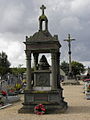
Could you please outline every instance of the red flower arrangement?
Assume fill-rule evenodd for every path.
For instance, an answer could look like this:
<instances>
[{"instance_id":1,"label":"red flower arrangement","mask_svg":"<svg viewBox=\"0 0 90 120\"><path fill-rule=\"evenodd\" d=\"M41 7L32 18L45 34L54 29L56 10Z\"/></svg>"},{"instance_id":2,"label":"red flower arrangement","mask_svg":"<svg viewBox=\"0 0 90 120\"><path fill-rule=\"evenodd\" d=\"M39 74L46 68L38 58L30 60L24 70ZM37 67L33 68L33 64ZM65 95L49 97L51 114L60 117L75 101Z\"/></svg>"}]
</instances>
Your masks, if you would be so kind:
<instances>
[{"instance_id":1,"label":"red flower arrangement","mask_svg":"<svg viewBox=\"0 0 90 120\"><path fill-rule=\"evenodd\" d=\"M46 111L45 106L41 104L40 104L34 107L34 113L38 115L41 115L45 113Z\"/></svg>"},{"instance_id":2,"label":"red flower arrangement","mask_svg":"<svg viewBox=\"0 0 90 120\"><path fill-rule=\"evenodd\" d=\"M3 96L6 96L7 94L7 92L2 90L1 92Z\"/></svg>"},{"instance_id":3,"label":"red flower arrangement","mask_svg":"<svg viewBox=\"0 0 90 120\"><path fill-rule=\"evenodd\" d=\"M12 89L10 89L9 92L13 93L15 91Z\"/></svg>"}]
</instances>

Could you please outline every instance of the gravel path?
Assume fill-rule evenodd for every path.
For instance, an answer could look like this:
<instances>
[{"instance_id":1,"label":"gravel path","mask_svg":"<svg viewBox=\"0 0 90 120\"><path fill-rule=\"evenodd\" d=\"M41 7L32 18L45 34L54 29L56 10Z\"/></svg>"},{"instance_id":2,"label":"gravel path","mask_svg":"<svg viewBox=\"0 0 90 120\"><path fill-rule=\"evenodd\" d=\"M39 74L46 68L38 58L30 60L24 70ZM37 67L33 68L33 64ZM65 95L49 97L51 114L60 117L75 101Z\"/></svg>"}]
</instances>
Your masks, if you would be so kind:
<instances>
[{"instance_id":1,"label":"gravel path","mask_svg":"<svg viewBox=\"0 0 90 120\"><path fill-rule=\"evenodd\" d=\"M90 100L86 100L85 97L85 95L83 93L83 85L78 85L80 86L63 86L64 90L65 101L67 101L69 106L67 111L65 113L61 114L47 114L43 115L29 114L18 114L18 109L21 108L22 104L21 104L22 102L15 103L14 105L9 107L5 109L0 110L0 120L90 120Z\"/></svg>"}]
</instances>

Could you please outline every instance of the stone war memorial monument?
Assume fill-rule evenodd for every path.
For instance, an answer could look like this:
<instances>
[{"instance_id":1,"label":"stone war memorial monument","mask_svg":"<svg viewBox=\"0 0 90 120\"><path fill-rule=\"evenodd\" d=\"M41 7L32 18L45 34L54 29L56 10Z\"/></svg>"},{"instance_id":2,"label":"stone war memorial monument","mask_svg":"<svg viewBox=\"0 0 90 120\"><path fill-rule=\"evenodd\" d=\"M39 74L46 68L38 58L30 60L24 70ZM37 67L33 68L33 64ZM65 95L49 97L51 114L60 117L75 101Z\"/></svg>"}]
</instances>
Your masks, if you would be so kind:
<instances>
[{"instance_id":1,"label":"stone war memorial monument","mask_svg":"<svg viewBox=\"0 0 90 120\"><path fill-rule=\"evenodd\" d=\"M27 113L34 112L34 107L39 104L44 104L47 110L47 113L51 112L51 113L55 111L60 112L64 112L67 108L67 102L64 101L64 98L62 93L63 89L61 88L60 81L60 70L59 66L60 56L60 48L61 46L59 42L58 37L57 35L52 36L48 30L48 20L45 14L44 15L44 10L47 8L43 5L39 8L42 10L42 14L39 18L39 30L33 36L27 37L26 36L26 41L23 43L26 45L26 49L25 51L26 55L27 69L27 87L25 91L24 92L24 98L23 107L17 112L22 113ZM45 55L42 55L42 56L39 62L39 58L38 60L40 54L46 54L46 53L51 55L51 67L49 64ZM31 74L32 76L31 65L31 54L33 55L34 61L34 67L33 76L33 80L32 79ZM32 83L32 81L33 82L33 86Z\"/></svg>"}]
</instances>

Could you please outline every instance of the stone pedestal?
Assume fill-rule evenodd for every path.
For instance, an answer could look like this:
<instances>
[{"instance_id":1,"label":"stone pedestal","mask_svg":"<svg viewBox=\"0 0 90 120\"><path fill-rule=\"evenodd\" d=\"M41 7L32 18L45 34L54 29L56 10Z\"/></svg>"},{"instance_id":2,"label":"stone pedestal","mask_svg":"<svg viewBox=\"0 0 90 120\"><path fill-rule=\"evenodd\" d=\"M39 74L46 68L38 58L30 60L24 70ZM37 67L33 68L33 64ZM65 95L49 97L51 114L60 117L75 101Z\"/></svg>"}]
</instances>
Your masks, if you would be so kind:
<instances>
[{"instance_id":1,"label":"stone pedestal","mask_svg":"<svg viewBox=\"0 0 90 120\"><path fill-rule=\"evenodd\" d=\"M51 71L47 70L38 70L34 72L34 83L33 90L40 91L46 91L51 90Z\"/></svg>"},{"instance_id":2,"label":"stone pedestal","mask_svg":"<svg viewBox=\"0 0 90 120\"><path fill-rule=\"evenodd\" d=\"M52 72L49 70L38 70L34 72L34 85L32 89L33 90L25 90L24 93L24 101L23 106L19 111L19 113L30 113L34 112L34 107L39 104L41 104L45 105L46 109L47 109L47 113L54 112L65 112L65 111L67 108L67 104L68 103L64 102L64 98L62 96L62 90L64 89L57 89L56 87L56 90L52 89L52 83L53 85L52 78Z\"/></svg>"},{"instance_id":3,"label":"stone pedestal","mask_svg":"<svg viewBox=\"0 0 90 120\"><path fill-rule=\"evenodd\" d=\"M39 71L35 71L34 74L34 79L35 77L34 82L34 87L49 87L50 85L50 77L51 71L45 70L37 70Z\"/></svg>"},{"instance_id":4,"label":"stone pedestal","mask_svg":"<svg viewBox=\"0 0 90 120\"><path fill-rule=\"evenodd\" d=\"M34 112L34 109L35 105L40 104L46 105L45 106L46 108L48 113L52 112L56 112L55 111L59 113L61 112L65 112L65 111L67 108L67 103L63 101L63 99L61 95L61 91L58 90L54 91L41 91L43 92L39 91L31 91L27 90L26 89L25 94L24 98L25 96L24 100L25 100L23 104L24 105L19 111L19 113L30 113Z\"/></svg>"}]
</instances>

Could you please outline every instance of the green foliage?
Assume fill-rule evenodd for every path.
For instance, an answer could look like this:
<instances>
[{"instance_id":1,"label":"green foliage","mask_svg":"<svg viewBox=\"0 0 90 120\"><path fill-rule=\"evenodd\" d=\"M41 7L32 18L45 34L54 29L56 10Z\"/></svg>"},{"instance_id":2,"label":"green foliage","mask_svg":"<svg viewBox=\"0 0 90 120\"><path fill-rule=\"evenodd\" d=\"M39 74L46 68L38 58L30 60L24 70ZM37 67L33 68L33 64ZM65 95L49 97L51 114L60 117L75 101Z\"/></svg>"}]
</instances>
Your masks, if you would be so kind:
<instances>
[{"instance_id":1,"label":"green foliage","mask_svg":"<svg viewBox=\"0 0 90 120\"><path fill-rule=\"evenodd\" d=\"M72 71L74 75L74 76L79 75L85 71L84 65L83 64L76 61L72 61L71 65L72 67Z\"/></svg>"},{"instance_id":2,"label":"green foliage","mask_svg":"<svg viewBox=\"0 0 90 120\"><path fill-rule=\"evenodd\" d=\"M66 75L68 75L69 69L69 64L67 62L63 61L61 64L61 66L60 66L63 71L64 71Z\"/></svg>"},{"instance_id":3,"label":"green foliage","mask_svg":"<svg viewBox=\"0 0 90 120\"><path fill-rule=\"evenodd\" d=\"M2 76L7 73L8 73L10 69L9 68L11 64L10 63L8 60L8 57L5 52L1 52L3 53L0 53L0 75Z\"/></svg>"},{"instance_id":4,"label":"green foliage","mask_svg":"<svg viewBox=\"0 0 90 120\"><path fill-rule=\"evenodd\" d=\"M71 65L72 67L72 72L74 76L79 75L85 71L84 65L83 64L76 61L72 61ZM67 75L68 75L69 69L69 64L64 61L61 63L61 68L66 74Z\"/></svg>"},{"instance_id":5,"label":"green foliage","mask_svg":"<svg viewBox=\"0 0 90 120\"><path fill-rule=\"evenodd\" d=\"M26 72L26 68L22 68L14 67L16 68L11 68L10 70L12 74L16 75L25 73Z\"/></svg>"}]
</instances>

